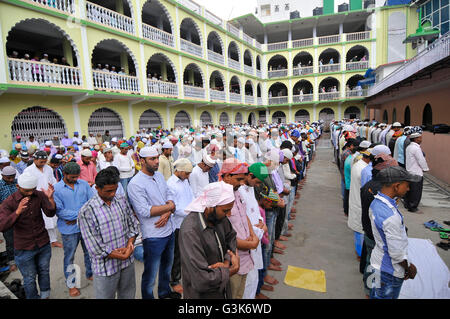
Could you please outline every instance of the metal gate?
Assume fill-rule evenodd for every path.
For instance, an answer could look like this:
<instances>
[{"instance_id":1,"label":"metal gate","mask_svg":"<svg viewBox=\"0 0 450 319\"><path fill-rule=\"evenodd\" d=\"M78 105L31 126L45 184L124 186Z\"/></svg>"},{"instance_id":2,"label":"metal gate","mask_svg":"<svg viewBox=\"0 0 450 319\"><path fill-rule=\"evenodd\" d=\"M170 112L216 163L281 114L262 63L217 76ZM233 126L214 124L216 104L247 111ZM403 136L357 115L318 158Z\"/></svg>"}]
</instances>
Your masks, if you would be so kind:
<instances>
[{"instance_id":1,"label":"metal gate","mask_svg":"<svg viewBox=\"0 0 450 319\"><path fill-rule=\"evenodd\" d=\"M200 120L201 124L201 126L208 125L212 125L212 118L209 112L205 111L201 114Z\"/></svg>"},{"instance_id":2,"label":"metal gate","mask_svg":"<svg viewBox=\"0 0 450 319\"><path fill-rule=\"evenodd\" d=\"M191 123L189 115L184 111L180 111L176 114L174 122L176 128L177 127L190 127L191 125Z\"/></svg>"},{"instance_id":3,"label":"metal gate","mask_svg":"<svg viewBox=\"0 0 450 319\"><path fill-rule=\"evenodd\" d=\"M124 138L124 134L122 122L118 114L111 110L107 108L102 108L95 111L91 116L88 123L88 134L92 133L95 137L99 133L103 135L107 129L109 131L111 136L120 138Z\"/></svg>"},{"instance_id":4,"label":"metal gate","mask_svg":"<svg viewBox=\"0 0 450 319\"><path fill-rule=\"evenodd\" d=\"M54 111L38 106L32 107L21 111L14 119L11 128L12 141L15 141L15 137L19 134L22 138L22 142L28 140L28 136L33 135L39 143L43 143L47 140L51 140L56 134L61 140L66 132L64 120Z\"/></svg>"},{"instance_id":5,"label":"metal gate","mask_svg":"<svg viewBox=\"0 0 450 319\"><path fill-rule=\"evenodd\" d=\"M256 125L256 120L255 115L252 111L252 114L251 112L248 118L248 123L252 126Z\"/></svg>"},{"instance_id":6,"label":"metal gate","mask_svg":"<svg viewBox=\"0 0 450 319\"><path fill-rule=\"evenodd\" d=\"M220 125L228 125L229 123L229 119L227 113L223 112L222 114L221 112L220 119Z\"/></svg>"},{"instance_id":7,"label":"metal gate","mask_svg":"<svg viewBox=\"0 0 450 319\"><path fill-rule=\"evenodd\" d=\"M352 106L346 109L344 114L344 118L349 119L359 119L360 117L360 109L354 106Z\"/></svg>"},{"instance_id":8,"label":"metal gate","mask_svg":"<svg viewBox=\"0 0 450 319\"><path fill-rule=\"evenodd\" d=\"M144 129L146 130L150 128L151 129L155 129L159 127L162 127L162 121L159 115L154 111L149 109L142 114L139 121L139 128L140 130Z\"/></svg>"},{"instance_id":9,"label":"metal gate","mask_svg":"<svg viewBox=\"0 0 450 319\"><path fill-rule=\"evenodd\" d=\"M284 112L278 111L274 113L272 117L272 122L274 123L278 123L278 124L282 123L286 123L286 116Z\"/></svg>"},{"instance_id":10,"label":"metal gate","mask_svg":"<svg viewBox=\"0 0 450 319\"><path fill-rule=\"evenodd\" d=\"M236 112L235 119L235 123L239 123L238 124L242 123L243 119L242 120L242 115L239 111L237 114Z\"/></svg>"},{"instance_id":11,"label":"metal gate","mask_svg":"<svg viewBox=\"0 0 450 319\"><path fill-rule=\"evenodd\" d=\"M300 110L296 112L295 117L295 122L308 121L310 121L310 115L308 111L304 110Z\"/></svg>"},{"instance_id":12,"label":"metal gate","mask_svg":"<svg viewBox=\"0 0 450 319\"><path fill-rule=\"evenodd\" d=\"M329 131L329 126L331 121L335 119L335 114L333 110L329 108L325 108L327 109L323 109L319 114L319 119L324 121L324 131Z\"/></svg>"}]
</instances>

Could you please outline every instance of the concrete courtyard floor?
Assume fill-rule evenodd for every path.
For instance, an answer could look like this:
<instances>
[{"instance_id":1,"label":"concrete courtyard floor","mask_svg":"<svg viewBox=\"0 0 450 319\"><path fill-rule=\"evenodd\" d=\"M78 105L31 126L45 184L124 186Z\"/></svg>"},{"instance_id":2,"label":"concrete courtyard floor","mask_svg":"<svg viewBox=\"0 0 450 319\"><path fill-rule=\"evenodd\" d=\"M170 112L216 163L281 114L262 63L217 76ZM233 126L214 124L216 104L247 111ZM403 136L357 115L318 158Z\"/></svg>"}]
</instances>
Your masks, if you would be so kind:
<instances>
[{"instance_id":1,"label":"concrete courtyard floor","mask_svg":"<svg viewBox=\"0 0 450 319\"><path fill-rule=\"evenodd\" d=\"M336 166L332 161L333 153L329 139L325 134L318 142L316 155L315 159L307 173L307 179L303 188L300 192L301 196L296 206L297 216L295 220L290 221L294 226L291 236L287 242L283 242L287 247L284 255L275 254L275 258L282 262L282 272L268 271L279 281L273 292L262 291L272 299L334 299L338 298L351 299L361 299L365 298L362 280L362 276L359 272L359 263L356 259L353 241L353 232L347 227L347 219L343 212L340 191L340 175ZM450 220L450 197L431 183L425 181L422 201L420 207L424 214L414 214L407 211L400 205L401 210L405 217L405 222L409 230L408 235L413 238L428 238L435 244L440 241L439 234L424 228L423 223L432 219L442 224L444 220ZM80 266L82 271L81 286L81 296L74 298L69 297L63 273L63 248L52 248L51 271L51 299L94 299L93 283L85 278L82 250L79 245L74 262ZM326 282L327 292L323 293L296 288L286 285L284 279L288 265L315 270L324 270L326 275ZM143 263L135 261L136 279L136 298L141 299L140 283L144 268ZM439 254L448 267L450 263L450 252L436 247ZM8 283L17 278L21 278L21 272L17 271L10 274L6 279ZM0 246L0 251L6 250L3 242Z\"/></svg>"}]
</instances>

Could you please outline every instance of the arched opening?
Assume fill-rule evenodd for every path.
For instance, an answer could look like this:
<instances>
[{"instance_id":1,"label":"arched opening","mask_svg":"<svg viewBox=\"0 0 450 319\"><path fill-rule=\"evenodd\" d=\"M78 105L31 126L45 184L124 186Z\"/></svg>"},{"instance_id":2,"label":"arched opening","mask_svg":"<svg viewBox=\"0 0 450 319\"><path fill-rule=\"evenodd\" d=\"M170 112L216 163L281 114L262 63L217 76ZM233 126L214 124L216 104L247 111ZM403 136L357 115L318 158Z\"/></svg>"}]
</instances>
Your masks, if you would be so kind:
<instances>
[{"instance_id":1,"label":"arched opening","mask_svg":"<svg viewBox=\"0 0 450 319\"><path fill-rule=\"evenodd\" d=\"M361 112L359 108L355 106L351 106L347 108L344 113L344 118L347 119L359 119L360 117Z\"/></svg>"},{"instance_id":2,"label":"arched opening","mask_svg":"<svg viewBox=\"0 0 450 319\"><path fill-rule=\"evenodd\" d=\"M295 122L310 121L310 114L307 110L301 109L295 113Z\"/></svg>"},{"instance_id":3,"label":"arched opening","mask_svg":"<svg viewBox=\"0 0 450 319\"><path fill-rule=\"evenodd\" d=\"M250 51L247 49L246 51L245 49L244 56L244 65L251 67L253 66L253 59Z\"/></svg>"},{"instance_id":4,"label":"arched opening","mask_svg":"<svg viewBox=\"0 0 450 319\"><path fill-rule=\"evenodd\" d=\"M148 0L144 5L142 11L143 32L143 36L148 39L173 47L175 43L172 35L173 25L172 20L168 11L158 0Z\"/></svg>"},{"instance_id":5,"label":"arched opening","mask_svg":"<svg viewBox=\"0 0 450 319\"><path fill-rule=\"evenodd\" d=\"M262 94L261 85L262 84L258 83L257 88L257 96L258 98L262 98Z\"/></svg>"},{"instance_id":6,"label":"arched opening","mask_svg":"<svg viewBox=\"0 0 450 319\"><path fill-rule=\"evenodd\" d=\"M204 99L205 97L204 84L203 75L200 68L196 64L192 63L185 67L183 76L184 90L185 97L200 98Z\"/></svg>"},{"instance_id":7,"label":"arched opening","mask_svg":"<svg viewBox=\"0 0 450 319\"><path fill-rule=\"evenodd\" d=\"M256 69L259 77L261 77L261 59L259 55L257 55L256 58Z\"/></svg>"},{"instance_id":8,"label":"arched opening","mask_svg":"<svg viewBox=\"0 0 450 319\"><path fill-rule=\"evenodd\" d=\"M232 102L236 102L238 103L242 102L241 91L241 86L239 78L237 76L233 76L230 81L230 99Z\"/></svg>"},{"instance_id":9,"label":"arched opening","mask_svg":"<svg viewBox=\"0 0 450 319\"><path fill-rule=\"evenodd\" d=\"M252 112L251 112L248 117L248 123L252 126L256 125L256 117L254 113Z\"/></svg>"},{"instance_id":10,"label":"arched opening","mask_svg":"<svg viewBox=\"0 0 450 319\"><path fill-rule=\"evenodd\" d=\"M358 70L367 69L369 66L369 54L368 50L364 46L358 45L357 45L348 50L348 51L346 55L346 63L347 61L346 69L349 70Z\"/></svg>"},{"instance_id":11,"label":"arched opening","mask_svg":"<svg viewBox=\"0 0 450 319\"><path fill-rule=\"evenodd\" d=\"M139 129L152 130L163 127L162 117L155 111L150 109L144 112L141 116L139 120Z\"/></svg>"},{"instance_id":12,"label":"arched opening","mask_svg":"<svg viewBox=\"0 0 450 319\"><path fill-rule=\"evenodd\" d=\"M184 128L189 128L191 125L191 121L190 117L188 113L184 111L179 111L176 115L174 120L174 124L175 128L179 127Z\"/></svg>"},{"instance_id":13,"label":"arched opening","mask_svg":"<svg viewBox=\"0 0 450 319\"><path fill-rule=\"evenodd\" d=\"M392 121L393 123L397 121L396 111L395 107L393 110Z\"/></svg>"},{"instance_id":14,"label":"arched opening","mask_svg":"<svg viewBox=\"0 0 450 319\"><path fill-rule=\"evenodd\" d=\"M283 56L279 55L275 55L269 60L268 65L268 76L269 78L273 78L287 76L288 68L288 64L287 59Z\"/></svg>"},{"instance_id":15,"label":"arched opening","mask_svg":"<svg viewBox=\"0 0 450 319\"><path fill-rule=\"evenodd\" d=\"M128 48L122 43L114 39L100 41L93 50L92 57L94 88L99 90L128 93L140 93L139 88L139 82L136 74L138 74L137 65L137 61Z\"/></svg>"},{"instance_id":16,"label":"arched opening","mask_svg":"<svg viewBox=\"0 0 450 319\"><path fill-rule=\"evenodd\" d=\"M235 116L235 124L242 124L243 122L243 118L241 113L239 112L237 112Z\"/></svg>"},{"instance_id":17,"label":"arched opening","mask_svg":"<svg viewBox=\"0 0 450 319\"><path fill-rule=\"evenodd\" d=\"M237 44L233 41L231 41L228 48L228 66L234 69L239 70L240 70L240 51Z\"/></svg>"},{"instance_id":18,"label":"arched opening","mask_svg":"<svg viewBox=\"0 0 450 319\"><path fill-rule=\"evenodd\" d=\"M131 34L135 33L134 29L133 16L133 9L129 1L113 1L97 0L93 0L86 3L86 18L97 23L106 25L109 27L117 29Z\"/></svg>"},{"instance_id":19,"label":"arched opening","mask_svg":"<svg viewBox=\"0 0 450 319\"><path fill-rule=\"evenodd\" d=\"M223 75L218 71L213 71L210 77L210 96L211 100L215 100L224 101L226 100L225 89L225 84Z\"/></svg>"},{"instance_id":20,"label":"arched opening","mask_svg":"<svg viewBox=\"0 0 450 319\"><path fill-rule=\"evenodd\" d=\"M431 106L429 103L427 103L424 108L422 120L422 124L427 130L431 130L432 129L433 121L432 107Z\"/></svg>"},{"instance_id":21,"label":"arched opening","mask_svg":"<svg viewBox=\"0 0 450 319\"><path fill-rule=\"evenodd\" d=\"M310 81L304 80L300 80L294 85L293 92L293 101L296 102L301 102L312 101L313 99L313 86Z\"/></svg>"},{"instance_id":22,"label":"arched opening","mask_svg":"<svg viewBox=\"0 0 450 319\"><path fill-rule=\"evenodd\" d=\"M383 115L383 123L388 123L388 114L387 110L384 110Z\"/></svg>"},{"instance_id":23,"label":"arched opening","mask_svg":"<svg viewBox=\"0 0 450 319\"><path fill-rule=\"evenodd\" d=\"M334 72L339 71L340 69L340 55L338 51L330 48L325 50L320 54L319 59L319 73Z\"/></svg>"},{"instance_id":24,"label":"arched opening","mask_svg":"<svg viewBox=\"0 0 450 319\"><path fill-rule=\"evenodd\" d=\"M107 129L112 137L123 138L124 134L123 124L119 114L112 110L107 108L101 108L92 113L89 119L88 126L88 133L91 134L91 133L95 136L99 133L103 135Z\"/></svg>"},{"instance_id":25,"label":"arched opening","mask_svg":"<svg viewBox=\"0 0 450 319\"><path fill-rule=\"evenodd\" d=\"M200 119L201 126L211 125L213 124L212 119L212 117L210 113L206 111L202 112Z\"/></svg>"},{"instance_id":26,"label":"arched opening","mask_svg":"<svg viewBox=\"0 0 450 319\"><path fill-rule=\"evenodd\" d=\"M201 57L203 56L202 43L201 31L197 24L190 18L185 18L180 25L181 49L181 50Z\"/></svg>"},{"instance_id":27,"label":"arched opening","mask_svg":"<svg viewBox=\"0 0 450 319\"><path fill-rule=\"evenodd\" d=\"M358 74L353 76L347 81L346 86L346 96L349 97L357 97L364 96L366 95L360 83L360 82L365 78L361 75Z\"/></svg>"},{"instance_id":28,"label":"arched opening","mask_svg":"<svg viewBox=\"0 0 450 319\"><path fill-rule=\"evenodd\" d=\"M336 78L330 77L325 78L327 79L322 80L320 84L319 85L319 100L334 100L339 99L340 93L339 94L340 89L339 82Z\"/></svg>"},{"instance_id":29,"label":"arched opening","mask_svg":"<svg viewBox=\"0 0 450 319\"><path fill-rule=\"evenodd\" d=\"M227 113L223 112L220 115L219 121L220 125L228 125L229 123L229 118Z\"/></svg>"},{"instance_id":30,"label":"arched opening","mask_svg":"<svg viewBox=\"0 0 450 319\"><path fill-rule=\"evenodd\" d=\"M278 111L274 113L272 117L272 123L278 123L276 124L286 123L286 115L285 113L281 111Z\"/></svg>"},{"instance_id":31,"label":"arched opening","mask_svg":"<svg viewBox=\"0 0 450 319\"><path fill-rule=\"evenodd\" d=\"M152 56L149 60L147 64L147 71L148 93L151 94L173 96L178 96L177 75L174 64L163 54L157 53Z\"/></svg>"},{"instance_id":32,"label":"arched opening","mask_svg":"<svg viewBox=\"0 0 450 319\"><path fill-rule=\"evenodd\" d=\"M311 54L303 51L303 52L298 53L294 58L293 63L293 75L296 76L310 74L314 73L313 72L313 62L314 64L313 58Z\"/></svg>"},{"instance_id":33,"label":"arched opening","mask_svg":"<svg viewBox=\"0 0 450 319\"><path fill-rule=\"evenodd\" d=\"M288 102L288 91L286 85L282 83L278 82L274 84L269 88L269 105L276 104L284 104Z\"/></svg>"},{"instance_id":34,"label":"arched opening","mask_svg":"<svg viewBox=\"0 0 450 319\"><path fill-rule=\"evenodd\" d=\"M253 96L253 85L251 81L249 80L248 80L245 85L245 95L248 96Z\"/></svg>"},{"instance_id":35,"label":"arched opening","mask_svg":"<svg viewBox=\"0 0 450 319\"><path fill-rule=\"evenodd\" d=\"M207 41L207 46L208 50L220 55L223 55L223 45L220 37L217 32L213 31L209 33Z\"/></svg>"},{"instance_id":36,"label":"arched opening","mask_svg":"<svg viewBox=\"0 0 450 319\"><path fill-rule=\"evenodd\" d=\"M326 108L322 110L321 110L319 114L319 120L323 120L324 122L324 131L327 132L329 131L329 126L332 120L333 121L335 119L335 115L334 111L330 108Z\"/></svg>"},{"instance_id":37,"label":"arched opening","mask_svg":"<svg viewBox=\"0 0 450 319\"><path fill-rule=\"evenodd\" d=\"M18 135L22 136L22 140L31 135L33 135L37 141L41 144L48 140L51 140L56 134L61 140L66 132L65 124L60 115L53 111L44 107L38 106L34 106L23 110L15 116L11 126L11 135L12 141L15 141L15 137Z\"/></svg>"},{"instance_id":38,"label":"arched opening","mask_svg":"<svg viewBox=\"0 0 450 319\"><path fill-rule=\"evenodd\" d=\"M410 126L411 124L411 118L410 107L408 106L406 106L404 114L404 125L406 126Z\"/></svg>"},{"instance_id":39,"label":"arched opening","mask_svg":"<svg viewBox=\"0 0 450 319\"><path fill-rule=\"evenodd\" d=\"M27 19L18 23L10 30L6 39L6 50L9 69L9 77L11 81L24 82L32 83L34 85L45 84L47 85L82 86L82 78L80 70L78 67L79 55L78 51L73 42L65 32L54 24L42 19Z\"/></svg>"}]
</instances>

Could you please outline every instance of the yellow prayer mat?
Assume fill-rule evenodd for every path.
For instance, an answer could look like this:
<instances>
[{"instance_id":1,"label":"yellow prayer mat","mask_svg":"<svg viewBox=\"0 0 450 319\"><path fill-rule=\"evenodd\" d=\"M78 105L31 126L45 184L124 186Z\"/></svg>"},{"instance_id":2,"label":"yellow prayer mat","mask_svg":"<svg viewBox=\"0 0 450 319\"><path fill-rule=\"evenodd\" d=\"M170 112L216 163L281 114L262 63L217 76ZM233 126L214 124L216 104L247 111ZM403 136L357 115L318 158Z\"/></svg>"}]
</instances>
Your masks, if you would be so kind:
<instances>
[{"instance_id":1,"label":"yellow prayer mat","mask_svg":"<svg viewBox=\"0 0 450 319\"><path fill-rule=\"evenodd\" d=\"M295 287L320 292L326 293L326 282L325 271L321 270L311 270L292 266L288 265L288 269L284 280L285 284Z\"/></svg>"}]
</instances>

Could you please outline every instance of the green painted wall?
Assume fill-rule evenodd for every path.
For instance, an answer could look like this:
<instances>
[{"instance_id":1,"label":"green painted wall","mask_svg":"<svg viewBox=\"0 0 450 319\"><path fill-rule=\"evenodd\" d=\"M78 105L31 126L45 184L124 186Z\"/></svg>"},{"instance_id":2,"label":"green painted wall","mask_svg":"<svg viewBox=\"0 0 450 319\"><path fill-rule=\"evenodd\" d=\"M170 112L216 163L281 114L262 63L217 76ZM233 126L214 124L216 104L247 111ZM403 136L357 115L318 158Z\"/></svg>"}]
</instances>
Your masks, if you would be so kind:
<instances>
[{"instance_id":1,"label":"green painted wall","mask_svg":"<svg viewBox=\"0 0 450 319\"><path fill-rule=\"evenodd\" d=\"M361 10L363 8L362 4L362 0L350 0L350 10L352 11L357 10Z\"/></svg>"}]
</instances>

